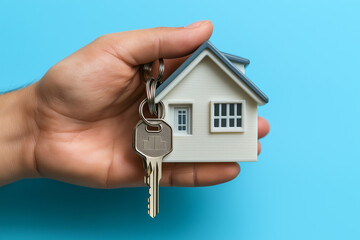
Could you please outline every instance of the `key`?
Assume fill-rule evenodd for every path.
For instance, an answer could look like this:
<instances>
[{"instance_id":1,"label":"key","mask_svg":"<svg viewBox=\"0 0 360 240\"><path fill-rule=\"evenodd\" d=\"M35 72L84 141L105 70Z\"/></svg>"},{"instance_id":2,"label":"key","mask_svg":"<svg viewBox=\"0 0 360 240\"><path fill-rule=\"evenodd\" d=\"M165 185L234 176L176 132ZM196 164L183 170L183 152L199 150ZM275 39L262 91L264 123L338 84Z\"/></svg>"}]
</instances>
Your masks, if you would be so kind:
<instances>
[{"instance_id":1,"label":"key","mask_svg":"<svg viewBox=\"0 0 360 240\"><path fill-rule=\"evenodd\" d=\"M135 150L144 160L144 166L146 174L144 181L147 186L149 186L149 192L150 196L148 199L148 213L153 219L159 212L159 184L162 174L162 161L165 156L169 154L172 150L172 128L164 120L160 119L146 119L152 124L159 124L159 128L154 130L155 129L149 129L149 126L142 120L139 121L135 128L134 133L133 146Z\"/></svg>"}]
</instances>

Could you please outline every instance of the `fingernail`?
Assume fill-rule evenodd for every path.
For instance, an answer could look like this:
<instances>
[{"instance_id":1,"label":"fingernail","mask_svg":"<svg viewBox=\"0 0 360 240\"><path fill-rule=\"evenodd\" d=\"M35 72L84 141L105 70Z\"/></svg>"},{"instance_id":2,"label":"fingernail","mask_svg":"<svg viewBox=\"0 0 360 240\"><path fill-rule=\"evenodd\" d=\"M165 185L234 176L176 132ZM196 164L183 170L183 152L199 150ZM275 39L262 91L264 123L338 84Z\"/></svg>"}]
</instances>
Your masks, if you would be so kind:
<instances>
[{"instance_id":1,"label":"fingernail","mask_svg":"<svg viewBox=\"0 0 360 240\"><path fill-rule=\"evenodd\" d=\"M209 21L207 20L202 20L204 21L198 21L190 24L190 25L183 27L186 28L196 28L202 25L207 22Z\"/></svg>"}]
</instances>

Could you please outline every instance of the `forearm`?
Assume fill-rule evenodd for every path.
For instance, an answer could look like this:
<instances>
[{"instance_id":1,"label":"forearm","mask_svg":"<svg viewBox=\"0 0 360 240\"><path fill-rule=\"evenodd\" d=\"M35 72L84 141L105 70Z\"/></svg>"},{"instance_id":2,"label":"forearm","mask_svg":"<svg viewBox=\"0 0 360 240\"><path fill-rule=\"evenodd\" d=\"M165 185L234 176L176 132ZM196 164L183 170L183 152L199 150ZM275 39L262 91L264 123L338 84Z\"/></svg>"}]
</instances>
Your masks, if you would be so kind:
<instances>
[{"instance_id":1,"label":"forearm","mask_svg":"<svg viewBox=\"0 0 360 240\"><path fill-rule=\"evenodd\" d=\"M34 156L35 136L36 125L34 120L36 101L34 96L33 85L32 85L22 89L1 95L0 96L0 186L2 186L23 178L36 177L36 169Z\"/></svg>"}]
</instances>

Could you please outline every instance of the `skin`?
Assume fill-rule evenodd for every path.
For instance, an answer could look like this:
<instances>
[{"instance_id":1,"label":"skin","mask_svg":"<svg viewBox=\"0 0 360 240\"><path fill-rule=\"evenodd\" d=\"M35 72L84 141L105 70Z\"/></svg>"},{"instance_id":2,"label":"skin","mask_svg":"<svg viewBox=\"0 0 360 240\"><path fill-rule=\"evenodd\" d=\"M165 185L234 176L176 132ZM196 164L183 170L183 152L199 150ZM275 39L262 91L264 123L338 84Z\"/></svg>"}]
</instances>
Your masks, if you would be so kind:
<instances>
[{"instance_id":1,"label":"skin","mask_svg":"<svg viewBox=\"0 0 360 240\"><path fill-rule=\"evenodd\" d=\"M145 85L139 71L141 65L161 58L165 59L166 78L198 47L211 36L213 27L211 21L200 21L187 27L169 28L156 28L109 34L102 36L55 65L45 74L41 80L23 89L0 96L0 126L4 129L0 134L0 185L4 185L20 179L45 177L83 186L98 188L111 188L143 186L144 171L142 161L132 148L132 140L133 128L139 120L138 108L140 103L145 97ZM222 183L234 178L241 172L238 163L163 163L162 186L204 186ZM264 137L269 131L269 123L259 116L258 123L259 138ZM261 147L259 142L259 152Z\"/></svg>"}]
</instances>

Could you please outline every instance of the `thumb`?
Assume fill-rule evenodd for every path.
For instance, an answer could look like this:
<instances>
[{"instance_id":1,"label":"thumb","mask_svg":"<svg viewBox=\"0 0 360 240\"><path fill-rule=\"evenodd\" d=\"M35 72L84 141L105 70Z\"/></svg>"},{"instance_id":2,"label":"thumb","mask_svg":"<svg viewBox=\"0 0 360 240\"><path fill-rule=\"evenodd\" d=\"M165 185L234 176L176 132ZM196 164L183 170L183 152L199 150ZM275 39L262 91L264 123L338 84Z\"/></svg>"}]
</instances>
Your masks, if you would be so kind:
<instances>
[{"instance_id":1,"label":"thumb","mask_svg":"<svg viewBox=\"0 0 360 240\"><path fill-rule=\"evenodd\" d=\"M209 21L199 21L184 27L162 27L124 32L108 34L101 37L106 44L117 57L130 65L134 66L154 61L160 58L175 58L182 57L191 53L204 42L209 39L212 33L213 27L212 23Z\"/></svg>"}]
</instances>

